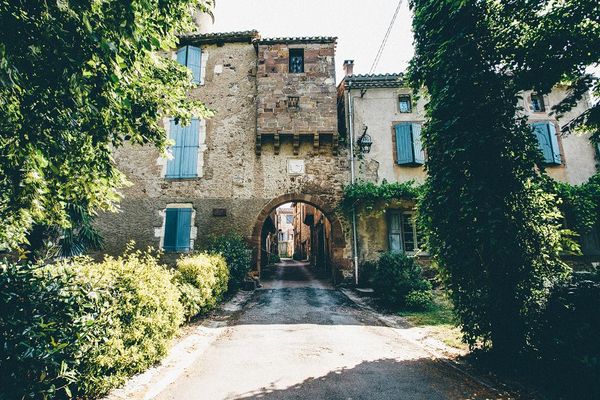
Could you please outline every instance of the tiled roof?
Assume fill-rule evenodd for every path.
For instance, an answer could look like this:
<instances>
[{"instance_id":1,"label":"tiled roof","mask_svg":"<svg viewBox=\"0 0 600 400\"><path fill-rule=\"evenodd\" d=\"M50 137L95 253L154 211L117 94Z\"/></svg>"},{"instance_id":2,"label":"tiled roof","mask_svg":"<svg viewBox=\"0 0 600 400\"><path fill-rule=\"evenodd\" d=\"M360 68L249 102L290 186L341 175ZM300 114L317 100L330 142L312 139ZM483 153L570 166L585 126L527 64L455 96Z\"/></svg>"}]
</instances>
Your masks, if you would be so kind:
<instances>
[{"instance_id":1,"label":"tiled roof","mask_svg":"<svg viewBox=\"0 0 600 400\"><path fill-rule=\"evenodd\" d=\"M260 36L257 30L251 30L247 31L231 32L207 33L203 34L197 33L191 33L180 35L179 38L181 44L195 44L199 45L206 44L232 43L237 42L245 42L250 43L254 40L259 38Z\"/></svg>"},{"instance_id":2,"label":"tiled roof","mask_svg":"<svg viewBox=\"0 0 600 400\"><path fill-rule=\"evenodd\" d=\"M291 44L300 43L334 43L337 41L337 37L317 36L312 36L310 37L286 37L264 38L259 38L255 40L255 43L260 44L272 44L287 43Z\"/></svg>"},{"instance_id":3,"label":"tiled roof","mask_svg":"<svg viewBox=\"0 0 600 400\"><path fill-rule=\"evenodd\" d=\"M344 84L347 89L360 88L364 89L369 88L395 88L405 86L404 78L404 74L400 73L393 73L389 74L378 74L352 75L344 77Z\"/></svg>"}]
</instances>

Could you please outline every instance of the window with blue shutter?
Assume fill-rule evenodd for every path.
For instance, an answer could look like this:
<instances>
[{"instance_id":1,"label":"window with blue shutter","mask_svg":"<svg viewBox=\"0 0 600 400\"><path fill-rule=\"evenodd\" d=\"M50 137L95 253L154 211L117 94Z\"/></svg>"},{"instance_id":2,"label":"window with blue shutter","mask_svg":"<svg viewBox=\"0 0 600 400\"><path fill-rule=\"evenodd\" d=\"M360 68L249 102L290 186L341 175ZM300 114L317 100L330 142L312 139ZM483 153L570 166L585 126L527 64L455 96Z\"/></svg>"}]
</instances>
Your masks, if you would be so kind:
<instances>
[{"instance_id":1,"label":"window with blue shutter","mask_svg":"<svg viewBox=\"0 0 600 400\"><path fill-rule=\"evenodd\" d=\"M193 178L198 176L198 162L199 142L200 120L193 118L189 126L182 126L173 120L170 121L170 138L175 142L171 149L172 158L168 160L167 165L166 178Z\"/></svg>"},{"instance_id":2,"label":"window with blue shutter","mask_svg":"<svg viewBox=\"0 0 600 400\"><path fill-rule=\"evenodd\" d=\"M192 218L192 208L167 208L165 214L165 225L163 249L168 252L185 252L190 250Z\"/></svg>"},{"instance_id":3,"label":"window with blue shutter","mask_svg":"<svg viewBox=\"0 0 600 400\"><path fill-rule=\"evenodd\" d=\"M395 126L396 148L396 162L400 165L420 165L424 164L424 154L421 141L421 125L414 123L400 123Z\"/></svg>"},{"instance_id":4,"label":"window with blue shutter","mask_svg":"<svg viewBox=\"0 0 600 400\"><path fill-rule=\"evenodd\" d=\"M193 82L199 84L200 84L201 80L201 49L197 47L193 46L185 46L177 49L177 61L181 64L186 66L191 69L193 76Z\"/></svg>"},{"instance_id":5,"label":"window with blue shutter","mask_svg":"<svg viewBox=\"0 0 600 400\"><path fill-rule=\"evenodd\" d=\"M531 124L537 139L539 148L543 155L543 160L545 164L557 165L561 165L561 157L555 125L550 122L539 122Z\"/></svg>"}]
</instances>

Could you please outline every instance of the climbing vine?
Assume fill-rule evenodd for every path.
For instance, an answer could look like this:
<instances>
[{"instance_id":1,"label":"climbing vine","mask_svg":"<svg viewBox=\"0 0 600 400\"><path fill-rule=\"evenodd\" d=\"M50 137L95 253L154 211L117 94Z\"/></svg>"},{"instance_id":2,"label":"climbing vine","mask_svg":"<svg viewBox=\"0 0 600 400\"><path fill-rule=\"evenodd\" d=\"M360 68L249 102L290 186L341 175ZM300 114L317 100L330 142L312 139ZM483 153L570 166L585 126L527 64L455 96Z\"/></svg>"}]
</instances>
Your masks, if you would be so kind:
<instances>
[{"instance_id":1,"label":"climbing vine","mask_svg":"<svg viewBox=\"0 0 600 400\"><path fill-rule=\"evenodd\" d=\"M596 174L590 178L587 182L579 185L572 185L567 183L554 181L550 182L550 190L556 193L560 200L559 207L566 221L566 226L574 231L581 236L589 233L595 228L600 226L600 174Z\"/></svg>"},{"instance_id":2,"label":"climbing vine","mask_svg":"<svg viewBox=\"0 0 600 400\"><path fill-rule=\"evenodd\" d=\"M385 179L380 185L372 182L360 181L345 187L339 208L343 214L348 215L354 210L358 212L372 213L385 210L391 204L395 202L404 200L409 201L416 201L422 193L422 185L418 184L413 180L401 183L397 182L388 183Z\"/></svg>"}]
</instances>

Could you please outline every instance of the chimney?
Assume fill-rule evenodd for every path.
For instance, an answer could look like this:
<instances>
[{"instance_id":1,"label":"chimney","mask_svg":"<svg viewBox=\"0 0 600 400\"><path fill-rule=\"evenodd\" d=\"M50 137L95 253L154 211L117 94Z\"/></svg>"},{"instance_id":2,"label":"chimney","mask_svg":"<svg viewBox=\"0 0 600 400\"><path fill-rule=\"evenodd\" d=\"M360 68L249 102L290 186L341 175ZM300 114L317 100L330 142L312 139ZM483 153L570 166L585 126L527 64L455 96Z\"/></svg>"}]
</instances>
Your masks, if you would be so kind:
<instances>
[{"instance_id":1,"label":"chimney","mask_svg":"<svg viewBox=\"0 0 600 400\"><path fill-rule=\"evenodd\" d=\"M345 60L343 64L343 68L344 70L345 76L348 76L353 74L354 60Z\"/></svg>"},{"instance_id":2,"label":"chimney","mask_svg":"<svg viewBox=\"0 0 600 400\"><path fill-rule=\"evenodd\" d=\"M213 28L215 21L215 14L216 0L212 0L205 3L207 9L204 13L198 8L193 11L192 16L194 23L196 26L196 33L206 34L207 33L213 33Z\"/></svg>"}]
</instances>

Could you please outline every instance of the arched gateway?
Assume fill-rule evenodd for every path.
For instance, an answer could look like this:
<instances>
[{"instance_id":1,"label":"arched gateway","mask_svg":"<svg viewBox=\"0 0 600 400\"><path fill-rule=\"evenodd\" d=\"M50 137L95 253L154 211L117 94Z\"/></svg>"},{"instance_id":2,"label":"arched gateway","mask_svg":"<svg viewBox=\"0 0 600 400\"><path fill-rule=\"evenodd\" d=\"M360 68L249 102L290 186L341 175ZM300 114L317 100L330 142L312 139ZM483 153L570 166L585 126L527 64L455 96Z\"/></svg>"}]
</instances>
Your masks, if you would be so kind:
<instances>
[{"instance_id":1,"label":"arched gateway","mask_svg":"<svg viewBox=\"0 0 600 400\"><path fill-rule=\"evenodd\" d=\"M250 244L255 250L253 254L253 264L260 274L261 264L263 235L262 234L265 223L274 210L286 203L303 203L314 207L324 214L331 226L330 239L331 247L329 251L332 269L332 279L336 282L342 278L342 270L347 267L348 259L344 257L344 252L346 245L346 241L342 225L334 210L333 206L325 202L317 195L291 193L279 196L266 204L256 218L256 222L250 240Z\"/></svg>"}]
</instances>

